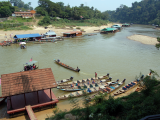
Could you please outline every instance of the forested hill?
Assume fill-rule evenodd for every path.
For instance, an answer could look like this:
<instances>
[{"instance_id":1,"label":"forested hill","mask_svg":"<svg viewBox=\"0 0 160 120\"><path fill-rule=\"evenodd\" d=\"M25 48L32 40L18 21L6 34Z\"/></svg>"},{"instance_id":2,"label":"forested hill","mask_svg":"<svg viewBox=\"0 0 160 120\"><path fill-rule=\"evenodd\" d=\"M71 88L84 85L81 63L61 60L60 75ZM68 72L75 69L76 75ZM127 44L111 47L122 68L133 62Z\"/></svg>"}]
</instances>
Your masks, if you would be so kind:
<instances>
[{"instance_id":1,"label":"forested hill","mask_svg":"<svg viewBox=\"0 0 160 120\"><path fill-rule=\"evenodd\" d=\"M136 2L132 3L132 7L127 7L126 5L122 5L114 11L107 11L109 14L110 15L109 20L112 21L118 21L123 23L126 22L141 24L156 24L160 25L160 0L143 0L140 2Z\"/></svg>"},{"instance_id":2,"label":"forested hill","mask_svg":"<svg viewBox=\"0 0 160 120\"><path fill-rule=\"evenodd\" d=\"M43 16L47 14L48 15L52 17L68 18L71 18L75 20L78 20L82 18L85 19L89 19L93 18L107 20L108 18L108 14L107 12L103 12L102 14L102 12L98 10L93 7L84 6L84 4L79 5L81 6L70 7L70 5L65 6L63 2L56 2L58 3L53 2L50 0L39 0L38 3L39 6L35 8L37 13L43 15Z\"/></svg>"}]
</instances>

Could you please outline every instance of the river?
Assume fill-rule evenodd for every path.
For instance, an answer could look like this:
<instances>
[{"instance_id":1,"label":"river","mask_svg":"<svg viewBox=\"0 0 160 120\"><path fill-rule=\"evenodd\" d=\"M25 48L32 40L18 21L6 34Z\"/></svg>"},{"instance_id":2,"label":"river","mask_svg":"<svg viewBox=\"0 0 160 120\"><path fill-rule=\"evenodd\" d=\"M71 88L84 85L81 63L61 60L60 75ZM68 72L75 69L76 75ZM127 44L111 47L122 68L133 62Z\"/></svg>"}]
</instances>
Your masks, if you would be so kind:
<instances>
[{"instance_id":1,"label":"river","mask_svg":"<svg viewBox=\"0 0 160 120\"><path fill-rule=\"evenodd\" d=\"M73 76L75 81L76 80L94 77L94 73L97 72L98 76L106 75L108 72L113 79L113 81L117 79L122 80L126 77L126 83L133 81L141 73L145 75L149 73L150 68L160 74L160 56L159 58L160 52L152 45L148 45L138 42L127 39L128 36L136 34L147 35L147 36L156 37L160 36L160 32L151 26L143 25L133 25L130 27L125 28L120 32L113 34L103 34L97 33L97 35L74 38L68 38L63 41L61 41L54 43L50 43L50 42L42 44L27 43L27 49L20 49L20 47L17 43L7 47L0 47L0 75L5 74L17 72L21 71L23 68L23 64L28 62L31 58L34 60L39 62L39 68L51 68L55 78L57 81L66 78ZM75 68L78 66L81 70L79 73L66 69L58 65L54 61L54 59L59 59L63 62ZM66 109L69 105L67 99L58 103L57 107ZM56 96L64 94L64 92L53 88L53 90ZM40 112L35 114L39 116L39 119L42 114L46 117L47 112ZM6 109L5 105L0 107L0 113L4 112ZM21 119L27 119L24 115L18 118ZM0 118L4 118L0 114ZM4 116L8 117L6 114ZM1 96L1 89L0 94ZM49 109L51 111L53 110Z\"/></svg>"}]
</instances>

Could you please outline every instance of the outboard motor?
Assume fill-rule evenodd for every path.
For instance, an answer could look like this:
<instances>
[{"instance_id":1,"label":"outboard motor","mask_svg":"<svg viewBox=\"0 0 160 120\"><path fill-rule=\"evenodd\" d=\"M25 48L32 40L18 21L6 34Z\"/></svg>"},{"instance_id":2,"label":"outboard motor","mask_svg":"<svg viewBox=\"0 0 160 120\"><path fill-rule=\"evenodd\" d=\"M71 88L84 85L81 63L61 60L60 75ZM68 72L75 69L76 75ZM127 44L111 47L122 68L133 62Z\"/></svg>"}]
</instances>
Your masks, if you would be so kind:
<instances>
[{"instance_id":1,"label":"outboard motor","mask_svg":"<svg viewBox=\"0 0 160 120\"><path fill-rule=\"evenodd\" d=\"M80 70L81 69L78 69L78 73Z\"/></svg>"},{"instance_id":2,"label":"outboard motor","mask_svg":"<svg viewBox=\"0 0 160 120\"><path fill-rule=\"evenodd\" d=\"M141 77L141 81L143 79L144 75L142 75Z\"/></svg>"},{"instance_id":3,"label":"outboard motor","mask_svg":"<svg viewBox=\"0 0 160 120\"><path fill-rule=\"evenodd\" d=\"M73 80L73 76L72 77L71 75L70 80Z\"/></svg>"},{"instance_id":4,"label":"outboard motor","mask_svg":"<svg viewBox=\"0 0 160 120\"><path fill-rule=\"evenodd\" d=\"M125 82L127 80L125 79L122 81Z\"/></svg>"},{"instance_id":5,"label":"outboard motor","mask_svg":"<svg viewBox=\"0 0 160 120\"><path fill-rule=\"evenodd\" d=\"M107 73L108 78L109 77L109 73Z\"/></svg>"},{"instance_id":6,"label":"outboard motor","mask_svg":"<svg viewBox=\"0 0 160 120\"><path fill-rule=\"evenodd\" d=\"M112 79L112 77L109 77L110 82Z\"/></svg>"}]
</instances>

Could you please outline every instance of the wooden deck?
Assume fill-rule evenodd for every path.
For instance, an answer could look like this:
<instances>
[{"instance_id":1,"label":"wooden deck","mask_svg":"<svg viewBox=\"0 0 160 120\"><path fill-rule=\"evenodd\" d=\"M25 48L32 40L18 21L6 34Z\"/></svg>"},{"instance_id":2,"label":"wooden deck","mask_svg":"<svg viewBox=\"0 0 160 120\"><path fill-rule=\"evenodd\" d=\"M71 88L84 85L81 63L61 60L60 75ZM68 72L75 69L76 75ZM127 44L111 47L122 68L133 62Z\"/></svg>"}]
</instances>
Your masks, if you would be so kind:
<instances>
[{"instance_id":1,"label":"wooden deck","mask_svg":"<svg viewBox=\"0 0 160 120\"><path fill-rule=\"evenodd\" d=\"M31 120L37 120L37 119L30 105L29 105L25 107L27 112L30 119Z\"/></svg>"},{"instance_id":2,"label":"wooden deck","mask_svg":"<svg viewBox=\"0 0 160 120\"><path fill-rule=\"evenodd\" d=\"M52 105L58 102L58 100L54 94L55 93L51 92L52 94L52 101L51 98L50 93L50 89L46 90L44 90L36 92L28 93L25 94L25 98L24 95L24 94L17 95L15 96L11 96L11 100L10 97L7 97L7 113L9 114L13 114L17 112L25 111L26 110L25 106L30 105L32 109L37 108L44 107L42 106ZM12 109L11 107L11 103L9 102L12 102ZM39 101L38 99L39 96ZM26 101L25 99L26 97Z\"/></svg>"}]
</instances>

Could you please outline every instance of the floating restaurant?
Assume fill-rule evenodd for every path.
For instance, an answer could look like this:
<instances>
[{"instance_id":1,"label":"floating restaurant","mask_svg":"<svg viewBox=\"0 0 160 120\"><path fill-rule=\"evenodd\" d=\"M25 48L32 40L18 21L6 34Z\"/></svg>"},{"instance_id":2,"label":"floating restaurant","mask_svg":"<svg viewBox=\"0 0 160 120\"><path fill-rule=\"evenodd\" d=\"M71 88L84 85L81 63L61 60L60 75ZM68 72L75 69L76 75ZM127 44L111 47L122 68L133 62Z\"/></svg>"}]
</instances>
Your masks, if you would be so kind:
<instances>
[{"instance_id":1,"label":"floating restaurant","mask_svg":"<svg viewBox=\"0 0 160 120\"><path fill-rule=\"evenodd\" d=\"M117 28L105 28L101 30L100 33L102 34L115 33L118 31Z\"/></svg>"},{"instance_id":2,"label":"floating restaurant","mask_svg":"<svg viewBox=\"0 0 160 120\"><path fill-rule=\"evenodd\" d=\"M26 111L27 111L28 115L29 115L30 119L36 119L36 117L34 114L33 110L37 108L41 108L45 106L49 106L53 107L54 104L55 106L57 102L59 102L55 95L54 94L51 89L57 87L57 83L56 82L53 74L51 68L44 68L46 69L41 69L30 71L19 72L15 73L5 74L1 75L1 83L2 93L2 97L5 98L7 97L7 113L9 114L20 113Z\"/></svg>"},{"instance_id":3,"label":"floating restaurant","mask_svg":"<svg viewBox=\"0 0 160 120\"><path fill-rule=\"evenodd\" d=\"M63 37L73 37L82 36L82 32L80 31L71 31L63 33Z\"/></svg>"},{"instance_id":4,"label":"floating restaurant","mask_svg":"<svg viewBox=\"0 0 160 120\"><path fill-rule=\"evenodd\" d=\"M41 35L38 33L34 33L36 34L22 34L16 35L12 38L14 38L16 42L21 42L19 41L24 42L28 39L30 40L28 41L34 41L35 39L40 40L41 39Z\"/></svg>"}]
</instances>

